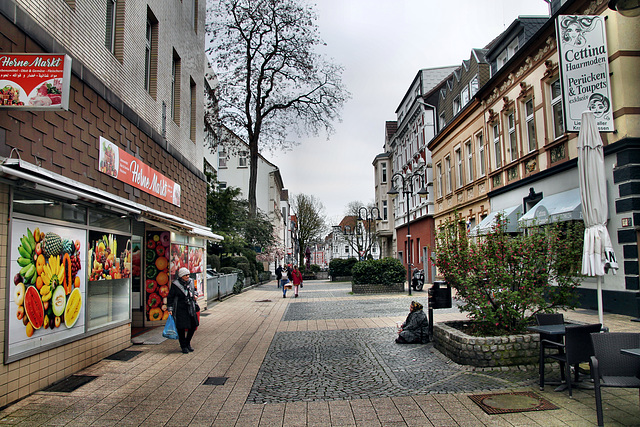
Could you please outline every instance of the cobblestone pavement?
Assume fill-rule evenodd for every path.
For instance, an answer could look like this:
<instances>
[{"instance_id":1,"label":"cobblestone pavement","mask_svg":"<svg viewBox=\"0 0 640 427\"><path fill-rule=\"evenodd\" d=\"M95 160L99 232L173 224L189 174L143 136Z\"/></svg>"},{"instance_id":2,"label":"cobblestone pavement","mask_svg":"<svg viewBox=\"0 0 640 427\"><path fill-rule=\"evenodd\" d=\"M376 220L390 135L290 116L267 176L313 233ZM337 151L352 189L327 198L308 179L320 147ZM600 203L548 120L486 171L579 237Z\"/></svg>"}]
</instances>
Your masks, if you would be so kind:
<instances>
[{"instance_id":1,"label":"cobblestone pavement","mask_svg":"<svg viewBox=\"0 0 640 427\"><path fill-rule=\"evenodd\" d=\"M248 401L255 403L264 403L362 398L372 398L402 396L409 394L468 392L479 390L490 390L533 385L538 375L534 366L529 370L514 369L510 373L499 370L476 371L453 362L433 348L433 344L399 345L393 341L395 328L379 328L375 329L357 329L332 331L280 332L275 336L252 388ZM289 309L293 306L308 304L290 304Z\"/></svg>"}]
</instances>

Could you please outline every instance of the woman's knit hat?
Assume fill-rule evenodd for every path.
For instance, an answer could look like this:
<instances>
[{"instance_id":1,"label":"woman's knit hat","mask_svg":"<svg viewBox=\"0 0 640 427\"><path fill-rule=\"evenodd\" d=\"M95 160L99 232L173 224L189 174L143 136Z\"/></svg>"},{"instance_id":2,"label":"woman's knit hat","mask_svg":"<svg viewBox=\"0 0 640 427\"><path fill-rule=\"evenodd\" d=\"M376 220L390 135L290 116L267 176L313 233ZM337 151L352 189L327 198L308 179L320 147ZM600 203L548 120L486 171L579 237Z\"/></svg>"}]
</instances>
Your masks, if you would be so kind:
<instances>
[{"instance_id":1,"label":"woman's knit hat","mask_svg":"<svg viewBox=\"0 0 640 427\"><path fill-rule=\"evenodd\" d=\"M423 309L423 305L415 301L412 301L411 303L411 307L415 310L413 311L421 310Z\"/></svg>"},{"instance_id":2,"label":"woman's knit hat","mask_svg":"<svg viewBox=\"0 0 640 427\"><path fill-rule=\"evenodd\" d=\"M180 277L180 278L186 275L190 275L190 271L186 268L185 267L181 267L178 271L178 277Z\"/></svg>"}]
</instances>

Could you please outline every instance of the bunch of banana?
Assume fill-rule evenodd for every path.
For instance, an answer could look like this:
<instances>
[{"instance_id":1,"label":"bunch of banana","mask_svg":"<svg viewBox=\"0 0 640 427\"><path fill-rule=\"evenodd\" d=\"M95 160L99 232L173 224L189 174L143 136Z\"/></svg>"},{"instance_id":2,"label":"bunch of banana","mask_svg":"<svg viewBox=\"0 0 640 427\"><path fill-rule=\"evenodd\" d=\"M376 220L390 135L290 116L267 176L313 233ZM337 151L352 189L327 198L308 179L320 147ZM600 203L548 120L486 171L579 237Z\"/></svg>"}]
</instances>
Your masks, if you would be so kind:
<instances>
[{"instance_id":1,"label":"bunch of banana","mask_svg":"<svg viewBox=\"0 0 640 427\"><path fill-rule=\"evenodd\" d=\"M27 234L22 236L20 239L20 245L18 249L20 256L17 261L21 268L19 273L24 279L24 284L35 284L37 276L36 273L35 256L34 256L36 244L34 233L27 227ZM39 236L39 231L37 228L36 230Z\"/></svg>"},{"instance_id":2,"label":"bunch of banana","mask_svg":"<svg viewBox=\"0 0 640 427\"><path fill-rule=\"evenodd\" d=\"M58 285L62 283L64 275L64 264L60 262L60 257L58 255L49 257L48 263L43 266L43 274L41 275L43 283L40 293L42 297L42 302L48 301L51 297L54 290Z\"/></svg>"}]
</instances>

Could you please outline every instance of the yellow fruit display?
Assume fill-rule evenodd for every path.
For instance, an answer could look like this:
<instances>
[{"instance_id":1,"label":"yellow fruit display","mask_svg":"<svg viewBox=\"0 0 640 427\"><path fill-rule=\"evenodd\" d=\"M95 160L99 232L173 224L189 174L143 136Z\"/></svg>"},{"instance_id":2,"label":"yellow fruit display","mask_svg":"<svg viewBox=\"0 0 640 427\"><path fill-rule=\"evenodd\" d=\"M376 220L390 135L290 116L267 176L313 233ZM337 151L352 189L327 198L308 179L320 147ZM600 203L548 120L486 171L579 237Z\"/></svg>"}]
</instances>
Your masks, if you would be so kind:
<instances>
[{"instance_id":1,"label":"yellow fruit display","mask_svg":"<svg viewBox=\"0 0 640 427\"><path fill-rule=\"evenodd\" d=\"M82 296L79 288L74 288L74 289L69 296L65 309L64 314L64 321L67 328L73 327L79 317L82 305Z\"/></svg>"}]
</instances>

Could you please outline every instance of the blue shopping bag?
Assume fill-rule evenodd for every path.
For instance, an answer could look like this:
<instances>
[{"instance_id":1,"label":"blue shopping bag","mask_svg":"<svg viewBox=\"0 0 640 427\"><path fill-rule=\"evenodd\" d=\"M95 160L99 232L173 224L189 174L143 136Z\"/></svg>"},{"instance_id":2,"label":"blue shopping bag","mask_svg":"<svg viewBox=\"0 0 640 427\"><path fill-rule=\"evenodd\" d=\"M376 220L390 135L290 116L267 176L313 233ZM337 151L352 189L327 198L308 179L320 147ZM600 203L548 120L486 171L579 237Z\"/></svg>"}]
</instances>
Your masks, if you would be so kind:
<instances>
[{"instance_id":1,"label":"blue shopping bag","mask_svg":"<svg viewBox=\"0 0 640 427\"><path fill-rule=\"evenodd\" d=\"M178 339L177 329L172 315L170 315L167 320L163 331L162 336L169 339Z\"/></svg>"}]
</instances>

